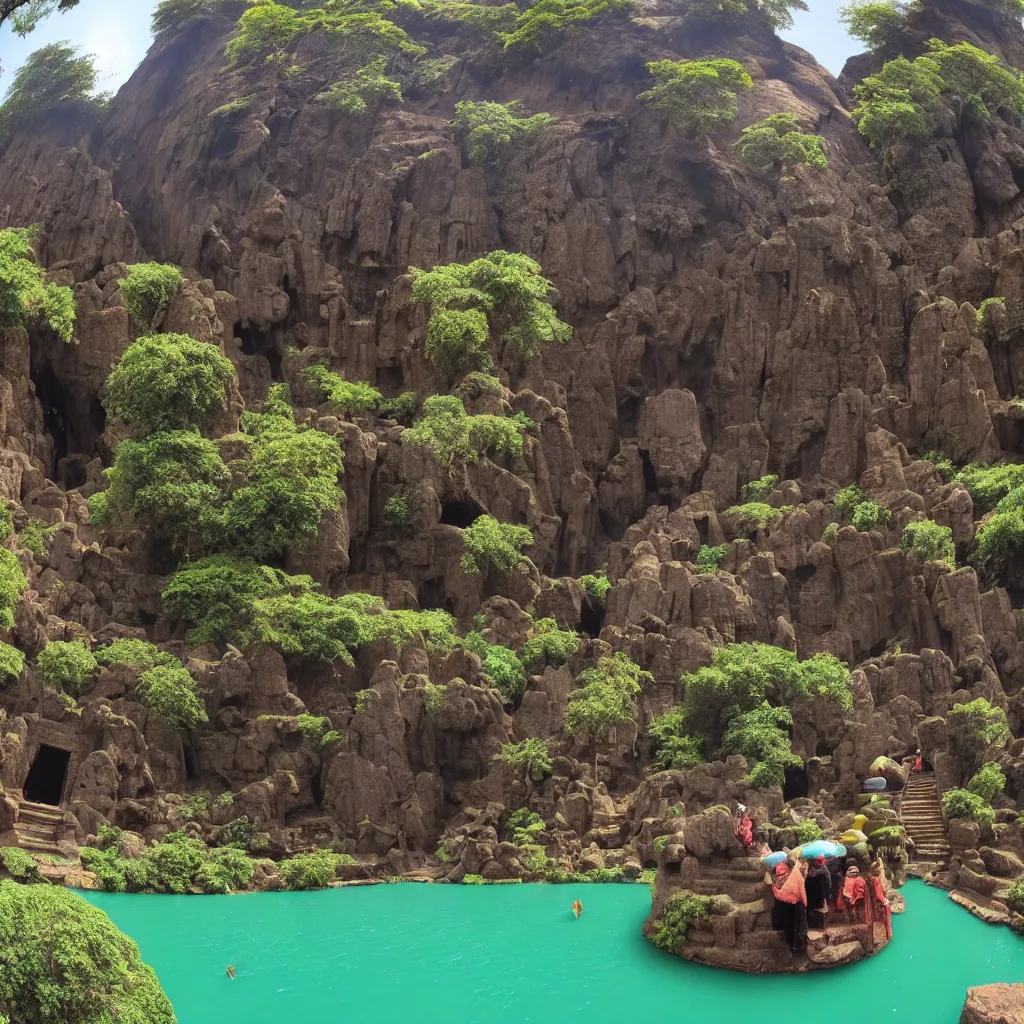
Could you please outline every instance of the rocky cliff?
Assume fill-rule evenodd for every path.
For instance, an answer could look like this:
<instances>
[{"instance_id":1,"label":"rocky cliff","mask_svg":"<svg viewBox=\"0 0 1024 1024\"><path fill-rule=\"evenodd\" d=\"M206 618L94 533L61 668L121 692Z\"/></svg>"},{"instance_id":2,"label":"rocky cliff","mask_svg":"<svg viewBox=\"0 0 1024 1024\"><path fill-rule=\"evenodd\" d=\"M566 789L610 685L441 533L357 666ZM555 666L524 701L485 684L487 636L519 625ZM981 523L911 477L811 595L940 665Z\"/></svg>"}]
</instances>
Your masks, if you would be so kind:
<instances>
[{"instance_id":1,"label":"rocky cliff","mask_svg":"<svg viewBox=\"0 0 1024 1024\"><path fill-rule=\"evenodd\" d=\"M16 827L21 790L41 744L70 752L65 842L85 843L106 822L155 840L188 820L188 793L214 797L193 827L208 839L245 814L275 855L331 844L390 874L429 863L452 876L514 877L528 871L519 845L503 841L509 811L528 806L545 821L541 839L568 870L681 863L654 852L654 839L675 833L670 807L691 814L744 798L765 823L850 812L873 759L924 750L944 790L964 784L970 766L945 726L947 710L980 697L1006 712L1012 734L1020 735L1024 652L1018 590L987 586L968 563L980 517L968 489L922 456L937 451L957 464L1015 462L1024 429L1024 369L1014 302L1024 291L1024 130L1007 116L920 144L910 178L894 178L851 120L851 86L880 60L858 57L838 83L807 53L781 41L759 14L695 29L685 2L640 2L612 20L584 21L531 58L509 56L459 22L409 16L408 30L443 70L431 79L407 72L402 103L345 115L316 99L331 81L333 52L316 32L297 43L287 75L273 62L227 70L224 53L240 12L230 4L162 36L104 114L59 107L15 137L0 161L0 227L37 224L36 253L53 280L75 287L77 340L69 346L44 328L8 331L3 342L0 494L14 509L15 549L28 577L8 640L28 656L22 676L0 691L0 833ZM119 285L128 266L147 260L178 265L186 275L160 326L218 346L237 369L240 406L258 408L272 383L287 383L302 419L337 438L344 454L343 507L326 515L314 546L288 552L284 568L313 576L327 594L372 593L398 609L444 609L492 643L519 650L545 618L582 637L566 663L538 667L513 702L503 701L475 652L381 639L360 646L350 667L259 644L192 647L159 598L173 564L142 528L113 533L90 524L86 499L101 489L124 425L106 422L104 381L134 337ZM411 299L411 269L468 261L499 249L529 254L552 282L573 339L524 360L506 347L498 362L499 392L467 396L470 412L522 412L535 424L522 452L451 465L407 443L395 418L337 415L311 395L301 371L317 363L393 397L447 391L425 354L427 308ZM793 705L792 751L806 766L787 787L752 788L741 760L650 777L649 723L677 703L680 675L708 666L717 647L757 641L808 656L832 653L852 669L849 713ZM181 658L201 686L209 722L182 736L139 702L132 672L104 668L71 707L36 674L33 660L48 642L81 637L95 647L120 637L148 638ZM713 56L738 59L753 79L733 122L708 137L682 134L636 96L651 86L646 63ZM648 673L632 727L601 738L596 753L563 729L563 714L579 674L616 651ZM1015 810L1024 800L1020 740L993 750L1008 779L992 829L954 855L949 882L1002 892L1024 852ZM911 58L936 34L1024 63L1024 33L971 0L926 0L904 43ZM470 162L451 124L457 102L515 100L552 121L497 165ZM732 150L742 127L781 111L795 115L823 139L829 167L755 173ZM529 558L512 571L465 572L461 530L483 513L530 530ZM951 529L957 563L915 561L899 544L906 524L927 519ZM554 762L538 779L512 770L498 757L504 745L532 737L548 741ZM853 483L884 512L871 528L855 529L836 512L836 492ZM735 512L745 485L771 475L760 521ZM310 743L299 721L321 715L344 738L328 747ZM408 526L388 525L383 505L399 492L409 504ZM612 586L597 598L577 578L602 567ZM699 549L724 545L717 571L698 571ZM50 528L33 550L18 539L34 519ZM783 811L784 797L811 795L812 811Z\"/></svg>"}]
</instances>

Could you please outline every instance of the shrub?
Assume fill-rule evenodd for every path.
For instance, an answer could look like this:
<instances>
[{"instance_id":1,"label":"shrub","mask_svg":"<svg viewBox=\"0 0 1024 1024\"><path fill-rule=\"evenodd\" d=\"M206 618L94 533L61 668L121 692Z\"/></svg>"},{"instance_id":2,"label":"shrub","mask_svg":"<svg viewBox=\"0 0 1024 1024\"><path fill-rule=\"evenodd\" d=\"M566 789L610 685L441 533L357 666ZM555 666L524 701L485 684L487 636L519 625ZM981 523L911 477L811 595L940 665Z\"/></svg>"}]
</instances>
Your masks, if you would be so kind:
<instances>
[{"instance_id":1,"label":"shrub","mask_svg":"<svg viewBox=\"0 0 1024 1024\"><path fill-rule=\"evenodd\" d=\"M852 484L839 490L833 500L834 507L843 518L849 518L858 504L862 502L862 492L859 486Z\"/></svg>"},{"instance_id":2,"label":"shrub","mask_svg":"<svg viewBox=\"0 0 1024 1024\"><path fill-rule=\"evenodd\" d=\"M513 151L527 144L552 120L549 114L540 113L529 116L520 116L522 105L517 101L504 104L487 101L463 101L456 104L454 124L456 131L461 139L468 159L473 163L498 163L508 158Z\"/></svg>"},{"instance_id":3,"label":"shrub","mask_svg":"<svg viewBox=\"0 0 1024 1024\"><path fill-rule=\"evenodd\" d=\"M848 33L865 44L871 52L878 53L888 49L897 43L906 27L909 13L917 5L915 0L854 0L840 8L840 20L846 25Z\"/></svg>"},{"instance_id":4,"label":"shrub","mask_svg":"<svg viewBox=\"0 0 1024 1024\"><path fill-rule=\"evenodd\" d=\"M256 825L246 815L242 815L221 826L216 840L221 847L232 846L245 850L250 848L253 838L257 833Z\"/></svg>"},{"instance_id":5,"label":"shrub","mask_svg":"<svg viewBox=\"0 0 1024 1024\"><path fill-rule=\"evenodd\" d=\"M7 872L17 881L24 883L42 881L36 861L28 851L17 847L3 847L0 851L0 861Z\"/></svg>"},{"instance_id":6,"label":"shrub","mask_svg":"<svg viewBox=\"0 0 1024 1024\"><path fill-rule=\"evenodd\" d=\"M490 343L492 337L513 348L524 358L536 356L543 344L568 342L573 330L558 318L549 300L553 286L541 273L541 266L525 254L498 250L467 264L454 263L437 267L427 272L412 267L412 299L428 304L430 309L425 348L425 356L448 379L471 370L487 371L491 365Z\"/></svg>"},{"instance_id":7,"label":"shrub","mask_svg":"<svg viewBox=\"0 0 1024 1024\"><path fill-rule=\"evenodd\" d=\"M298 854L291 858L280 862L278 868L289 889L298 890L320 889L327 888L336 876L337 869L344 860L341 856L326 850L318 850L314 852Z\"/></svg>"},{"instance_id":8,"label":"shrub","mask_svg":"<svg viewBox=\"0 0 1024 1024\"><path fill-rule=\"evenodd\" d=\"M207 713L197 693L195 681L187 669L179 665L173 666L164 664L156 666L142 673L136 686L136 691L144 706L162 717L169 725L179 730L191 729L208 721Z\"/></svg>"},{"instance_id":9,"label":"shrub","mask_svg":"<svg viewBox=\"0 0 1024 1024\"><path fill-rule=\"evenodd\" d=\"M97 662L86 643L81 639L71 641L51 641L38 653L36 667L40 677L47 683L73 696L77 696L82 687L97 669Z\"/></svg>"},{"instance_id":10,"label":"shrub","mask_svg":"<svg viewBox=\"0 0 1024 1024\"><path fill-rule=\"evenodd\" d=\"M478 655L481 659L484 673L488 675L494 685L508 702L514 702L523 692L526 685L526 672L522 662L517 654L504 646L488 643L479 632L469 632L464 641L466 649Z\"/></svg>"},{"instance_id":11,"label":"shrub","mask_svg":"<svg viewBox=\"0 0 1024 1024\"><path fill-rule=\"evenodd\" d=\"M785 780L784 767L777 761L766 760L757 763L751 770L747 782L751 789L766 790L775 787L783 787Z\"/></svg>"},{"instance_id":12,"label":"shrub","mask_svg":"<svg viewBox=\"0 0 1024 1024\"><path fill-rule=\"evenodd\" d=\"M208 852L195 877L195 883L205 894L222 894L234 891L245 890L249 885L255 870L255 862L242 851L233 847L223 847Z\"/></svg>"},{"instance_id":13,"label":"shrub","mask_svg":"<svg viewBox=\"0 0 1024 1024\"><path fill-rule=\"evenodd\" d=\"M140 333L156 332L161 325L170 302L181 286L183 278L179 269L173 265L150 262L128 266L126 275L120 282L121 296L136 331Z\"/></svg>"},{"instance_id":14,"label":"shrub","mask_svg":"<svg viewBox=\"0 0 1024 1024\"><path fill-rule=\"evenodd\" d=\"M573 631L559 629L554 619L540 619L532 626L530 635L523 644L520 653L521 660L529 673L538 672L546 665L556 668L566 663L579 647L579 636Z\"/></svg>"},{"instance_id":15,"label":"shrub","mask_svg":"<svg viewBox=\"0 0 1024 1024\"><path fill-rule=\"evenodd\" d=\"M73 340L75 317L75 305L73 289L46 281L45 271L36 264L32 245L34 228L9 228L0 231L0 330L15 330L33 323L41 323L49 326L65 343ZM0 119L0 151L2 151L2 119Z\"/></svg>"},{"instance_id":16,"label":"shrub","mask_svg":"<svg viewBox=\"0 0 1024 1024\"><path fill-rule=\"evenodd\" d=\"M523 560L522 549L533 544L533 534L528 528L500 522L492 516L482 514L471 525L461 532L464 552L459 567L466 573L486 572L491 569L507 571Z\"/></svg>"},{"instance_id":17,"label":"shrub","mask_svg":"<svg viewBox=\"0 0 1024 1024\"><path fill-rule=\"evenodd\" d=\"M143 964L137 945L114 927L107 916L74 893L59 886L22 886L12 882L0 882L0 946L5 952L5 968L0 974L0 1014L8 1014L13 1021L31 1021L35 1024L103 1024L113 1020L151 1024L175 1024L176 1017L152 969Z\"/></svg>"},{"instance_id":18,"label":"shrub","mask_svg":"<svg viewBox=\"0 0 1024 1024\"><path fill-rule=\"evenodd\" d=\"M955 548L950 527L940 525L930 520L908 523L901 536L900 547L914 563L923 563L931 561L943 561L955 569Z\"/></svg>"},{"instance_id":19,"label":"shrub","mask_svg":"<svg viewBox=\"0 0 1024 1024\"><path fill-rule=\"evenodd\" d=\"M385 57L377 57L355 72L354 76L336 83L315 98L343 113L358 116L385 103L401 104L402 100L401 84L386 75L389 59Z\"/></svg>"},{"instance_id":20,"label":"shrub","mask_svg":"<svg viewBox=\"0 0 1024 1024\"><path fill-rule=\"evenodd\" d=\"M998 306L1005 308L1006 297L990 297L983 300L979 305L976 320L976 327L978 331L984 330L984 323L986 311L990 308Z\"/></svg>"},{"instance_id":21,"label":"shrub","mask_svg":"<svg viewBox=\"0 0 1024 1024\"><path fill-rule=\"evenodd\" d=\"M612 584L608 579L604 570L599 569L593 574L588 574L580 577L579 582L587 596L596 602L603 602L607 594L612 588Z\"/></svg>"},{"instance_id":22,"label":"shrub","mask_svg":"<svg viewBox=\"0 0 1024 1024\"><path fill-rule=\"evenodd\" d=\"M325 397L328 404L347 416L364 415L375 411L381 405L382 394L365 382L349 382L321 365L313 365L303 371L304 377L316 385Z\"/></svg>"},{"instance_id":23,"label":"shrub","mask_svg":"<svg viewBox=\"0 0 1024 1024\"><path fill-rule=\"evenodd\" d=\"M867 532L879 526L884 526L891 517L890 511L871 500L859 502L854 508L850 520L851 525L860 532Z\"/></svg>"},{"instance_id":24,"label":"shrub","mask_svg":"<svg viewBox=\"0 0 1024 1024\"><path fill-rule=\"evenodd\" d=\"M780 510L762 502L749 502L744 504L727 508L723 515L735 518L741 527L755 526L763 530L780 518L782 514Z\"/></svg>"},{"instance_id":25,"label":"shrub","mask_svg":"<svg viewBox=\"0 0 1024 1024\"><path fill-rule=\"evenodd\" d=\"M664 60L648 63L647 67L656 83L653 89L639 95L638 99L667 114L672 125L688 134L705 134L734 119L738 109L736 99L739 90L752 88L752 79L739 63L726 59L675 61Z\"/></svg>"},{"instance_id":26,"label":"shrub","mask_svg":"<svg viewBox=\"0 0 1024 1024\"><path fill-rule=\"evenodd\" d=\"M1006 777L995 762L986 762L973 776L968 785L969 792L980 797L990 805L995 796L1004 790L1006 783Z\"/></svg>"},{"instance_id":27,"label":"shrub","mask_svg":"<svg viewBox=\"0 0 1024 1024\"><path fill-rule=\"evenodd\" d=\"M652 764L660 770L686 770L706 762L703 738L688 733L685 714L679 707L653 719L648 727L648 733L653 743Z\"/></svg>"},{"instance_id":28,"label":"shrub","mask_svg":"<svg viewBox=\"0 0 1024 1024\"><path fill-rule=\"evenodd\" d=\"M397 494L389 497L385 502L382 512L382 523L385 527L396 528L406 528L410 523L412 513L407 499L403 495Z\"/></svg>"},{"instance_id":29,"label":"shrub","mask_svg":"<svg viewBox=\"0 0 1024 1024\"><path fill-rule=\"evenodd\" d=\"M9 644L0 642L0 679L13 678L20 676L24 666L24 653Z\"/></svg>"},{"instance_id":30,"label":"shrub","mask_svg":"<svg viewBox=\"0 0 1024 1024\"><path fill-rule=\"evenodd\" d=\"M104 405L107 410L141 432L199 430L207 427L215 416L225 408L228 390L236 379L233 365L215 346L181 334L163 334L144 337L134 342L123 354L108 378Z\"/></svg>"},{"instance_id":31,"label":"shrub","mask_svg":"<svg viewBox=\"0 0 1024 1024\"><path fill-rule=\"evenodd\" d=\"M1006 904L1008 909L1017 914L1024 914L1024 878L1017 878L1009 887L1006 898Z\"/></svg>"},{"instance_id":32,"label":"shrub","mask_svg":"<svg viewBox=\"0 0 1024 1024\"><path fill-rule=\"evenodd\" d=\"M711 897L697 895L687 890L679 890L671 894L666 901L663 912L661 924L652 941L657 947L673 953L680 954L686 942L689 930L695 926L706 924L710 918L712 903Z\"/></svg>"},{"instance_id":33,"label":"shrub","mask_svg":"<svg viewBox=\"0 0 1024 1024\"><path fill-rule=\"evenodd\" d=\"M992 744L1002 743L1011 737L1005 713L998 707L992 705L982 697L965 704L956 704L947 712L947 724L948 738L961 760L965 776L981 767L983 755Z\"/></svg>"},{"instance_id":34,"label":"shrub","mask_svg":"<svg viewBox=\"0 0 1024 1024\"><path fill-rule=\"evenodd\" d=\"M1024 508L1009 508L1005 511L999 511L997 505L997 511L982 522L976 533L976 547L970 558L970 562L981 574L986 582L993 584L1001 577L1009 565L1024 553ZM1010 496L1017 496L1015 490ZM1009 501L1009 496L1002 501Z\"/></svg>"},{"instance_id":35,"label":"shrub","mask_svg":"<svg viewBox=\"0 0 1024 1024\"><path fill-rule=\"evenodd\" d=\"M196 22L210 18L231 5L233 0L160 0L155 9L151 21L151 31L155 38L166 33L178 32Z\"/></svg>"},{"instance_id":36,"label":"shrub","mask_svg":"<svg viewBox=\"0 0 1024 1024\"><path fill-rule=\"evenodd\" d=\"M520 808L510 814L506 824L506 835L509 841L518 846L529 846L536 845L538 836L542 834L545 828L543 820L537 813L526 808Z\"/></svg>"},{"instance_id":37,"label":"shrub","mask_svg":"<svg viewBox=\"0 0 1024 1024\"><path fill-rule=\"evenodd\" d=\"M628 10L629 4L624 0L539 0L516 17L513 31L499 34L505 50L540 53L571 26L613 13Z\"/></svg>"},{"instance_id":38,"label":"shrub","mask_svg":"<svg viewBox=\"0 0 1024 1024\"><path fill-rule=\"evenodd\" d=\"M800 165L824 168L828 165L821 136L801 132L797 118L790 114L776 114L745 128L735 146L735 150L741 162L757 171L767 171ZM755 500L763 495L748 494L745 487L744 500ZM778 478L765 477L773 480L769 492Z\"/></svg>"},{"instance_id":39,"label":"shrub","mask_svg":"<svg viewBox=\"0 0 1024 1024\"><path fill-rule=\"evenodd\" d=\"M162 651L149 641L123 638L114 641L98 649L95 653L96 660L101 665L107 666L121 664L139 668L144 670L153 668L158 665L176 665L180 664L177 658L167 652Z\"/></svg>"},{"instance_id":40,"label":"shrub","mask_svg":"<svg viewBox=\"0 0 1024 1024\"><path fill-rule=\"evenodd\" d=\"M401 434L404 443L428 447L442 466L456 462L475 462L482 453L500 453L517 457L523 454L523 436L531 422L524 417L506 417L486 414L469 416L460 399L450 395L435 395L425 401L421 420Z\"/></svg>"},{"instance_id":41,"label":"shrub","mask_svg":"<svg viewBox=\"0 0 1024 1024\"><path fill-rule=\"evenodd\" d=\"M197 878L206 858L206 849L201 841L182 832L168 832L162 841L149 850L146 857L148 868L148 884L157 890L181 895L190 891L197 883Z\"/></svg>"},{"instance_id":42,"label":"shrub","mask_svg":"<svg viewBox=\"0 0 1024 1024\"><path fill-rule=\"evenodd\" d=\"M942 802L944 811L947 817L951 819L957 818L973 820L983 827L990 827L994 822L994 810L981 797L967 790L961 789L952 789L942 794Z\"/></svg>"},{"instance_id":43,"label":"shrub","mask_svg":"<svg viewBox=\"0 0 1024 1024\"><path fill-rule=\"evenodd\" d=\"M971 496L976 512L983 513L993 509L1014 490L1024 485L1024 464L1011 464L987 466L972 464L965 467L957 473L955 479L961 483Z\"/></svg>"},{"instance_id":44,"label":"shrub","mask_svg":"<svg viewBox=\"0 0 1024 1024\"><path fill-rule=\"evenodd\" d=\"M503 745L500 754L500 759L514 771L522 772L524 776L536 782L540 782L552 772L552 765L548 741L536 738L528 738L516 743L507 743Z\"/></svg>"},{"instance_id":45,"label":"shrub","mask_svg":"<svg viewBox=\"0 0 1024 1024\"><path fill-rule=\"evenodd\" d=\"M728 545L723 544L717 546L701 545L696 558L695 565L696 571L700 574L709 574L717 571L728 552Z\"/></svg>"},{"instance_id":46,"label":"shrub","mask_svg":"<svg viewBox=\"0 0 1024 1024\"><path fill-rule=\"evenodd\" d=\"M41 520L31 519L21 531L18 538L22 546L37 556L42 556L46 554L48 542L55 527L47 527Z\"/></svg>"},{"instance_id":47,"label":"shrub","mask_svg":"<svg viewBox=\"0 0 1024 1024\"><path fill-rule=\"evenodd\" d=\"M412 421L419 407L419 398L417 392L407 391L394 398L383 400L379 410L379 415L383 418L392 419L400 423L406 424Z\"/></svg>"},{"instance_id":48,"label":"shrub","mask_svg":"<svg viewBox=\"0 0 1024 1024\"><path fill-rule=\"evenodd\" d=\"M10 507L0 502L0 540L6 540L13 534L14 530L13 518Z\"/></svg>"},{"instance_id":49,"label":"shrub","mask_svg":"<svg viewBox=\"0 0 1024 1024\"><path fill-rule=\"evenodd\" d=\"M0 628L11 629L14 625L13 610L22 593L27 588L27 581L18 558L9 549L0 547Z\"/></svg>"},{"instance_id":50,"label":"shrub","mask_svg":"<svg viewBox=\"0 0 1024 1024\"><path fill-rule=\"evenodd\" d=\"M765 700L757 708L737 714L729 723L725 731L720 749L721 755L738 754L743 755L755 770L762 762L771 766L761 772L770 771L772 779L784 778L785 768L800 768L803 761L792 752L790 737L793 721L791 711L786 707L772 707Z\"/></svg>"},{"instance_id":51,"label":"shrub","mask_svg":"<svg viewBox=\"0 0 1024 1024\"><path fill-rule=\"evenodd\" d=\"M760 502L768 498L778 483L779 477L775 474L769 474L758 479L750 481L742 487L741 495L743 502Z\"/></svg>"},{"instance_id":52,"label":"shrub","mask_svg":"<svg viewBox=\"0 0 1024 1024\"><path fill-rule=\"evenodd\" d=\"M330 724L329 718L325 716L315 716L307 713L296 716L296 722L304 737L314 744L319 744Z\"/></svg>"},{"instance_id":53,"label":"shrub","mask_svg":"<svg viewBox=\"0 0 1024 1024\"><path fill-rule=\"evenodd\" d=\"M819 840L823 837L823 833L820 827L814 819L806 819L798 823L796 831L798 845L804 845Z\"/></svg>"}]
</instances>

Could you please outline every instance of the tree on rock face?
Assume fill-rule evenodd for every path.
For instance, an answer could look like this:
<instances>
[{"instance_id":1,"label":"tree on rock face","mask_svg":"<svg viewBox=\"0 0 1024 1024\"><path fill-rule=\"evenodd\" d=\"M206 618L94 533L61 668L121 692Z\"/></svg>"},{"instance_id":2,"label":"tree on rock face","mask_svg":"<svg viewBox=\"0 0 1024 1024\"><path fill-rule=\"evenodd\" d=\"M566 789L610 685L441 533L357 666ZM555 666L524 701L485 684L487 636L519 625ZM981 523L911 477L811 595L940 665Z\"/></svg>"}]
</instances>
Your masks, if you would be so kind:
<instances>
[{"instance_id":1,"label":"tree on rock face","mask_svg":"<svg viewBox=\"0 0 1024 1024\"><path fill-rule=\"evenodd\" d=\"M646 65L656 84L652 89L639 95L638 99L665 113L676 128L688 134L705 134L735 118L738 111L736 99L739 90L752 88L753 84L751 77L738 62L728 59L710 59L674 62L667 60L652 62Z\"/></svg>"},{"instance_id":2,"label":"tree on rock face","mask_svg":"<svg viewBox=\"0 0 1024 1024\"><path fill-rule=\"evenodd\" d=\"M3 880L0 886L0 1011L13 1024L105 1024L116 1021L120 1024L176 1024L177 1018L153 971L143 963L137 945L114 926L106 915L63 887L43 885L26 886Z\"/></svg>"},{"instance_id":3,"label":"tree on rock face","mask_svg":"<svg viewBox=\"0 0 1024 1024\"><path fill-rule=\"evenodd\" d=\"M36 264L32 247L33 228L12 228L0 231L0 331L18 329L34 320L44 322L66 342L72 341L76 311L73 289L45 281L45 271Z\"/></svg>"}]
</instances>

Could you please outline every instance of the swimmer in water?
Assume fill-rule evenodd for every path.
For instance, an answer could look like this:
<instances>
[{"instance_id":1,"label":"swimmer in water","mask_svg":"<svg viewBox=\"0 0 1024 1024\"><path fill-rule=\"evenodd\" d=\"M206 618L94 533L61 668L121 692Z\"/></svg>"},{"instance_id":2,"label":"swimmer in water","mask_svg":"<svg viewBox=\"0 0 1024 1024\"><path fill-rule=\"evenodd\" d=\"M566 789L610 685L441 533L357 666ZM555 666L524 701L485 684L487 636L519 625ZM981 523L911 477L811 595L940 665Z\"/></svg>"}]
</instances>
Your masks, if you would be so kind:
<instances>
[{"instance_id":1,"label":"swimmer in water","mask_svg":"<svg viewBox=\"0 0 1024 1024\"><path fill-rule=\"evenodd\" d=\"M583 908L582 903L577 899L572 905L572 910L574 915L577 919L581 916Z\"/></svg>"},{"instance_id":2,"label":"swimmer in water","mask_svg":"<svg viewBox=\"0 0 1024 1024\"><path fill-rule=\"evenodd\" d=\"M226 972L227 978L234 979L236 975L236 971L234 965L228 965Z\"/></svg>"}]
</instances>

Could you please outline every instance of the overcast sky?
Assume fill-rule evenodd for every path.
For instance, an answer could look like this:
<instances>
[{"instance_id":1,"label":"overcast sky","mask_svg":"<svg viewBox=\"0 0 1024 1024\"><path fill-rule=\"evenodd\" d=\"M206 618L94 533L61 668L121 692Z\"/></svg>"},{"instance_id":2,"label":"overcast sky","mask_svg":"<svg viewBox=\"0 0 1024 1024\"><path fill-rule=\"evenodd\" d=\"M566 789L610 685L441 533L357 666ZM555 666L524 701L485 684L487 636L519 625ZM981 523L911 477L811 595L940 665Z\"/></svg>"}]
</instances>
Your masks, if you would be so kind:
<instances>
[{"instance_id":1,"label":"overcast sky","mask_svg":"<svg viewBox=\"0 0 1024 1024\"><path fill-rule=\"evenodd\" d=\"M116 91L142 60L151 42L149 22L157 0L81 0L79 6L66 14L52 16L24 40L14 36L7 27L0 28L0 64L3 68L0 91L5 91L13 73L31 52L46 44L68 39L95 57L100 76L99 91ZM838 10L844 0L807 0L811 10L805 13L795 12L795 29L785 34L786 38L812 52L819 62L835 74L839 73L847 57L860 50L861 46L849 38L838 20Z\"/></svg>"}]
</instances>

